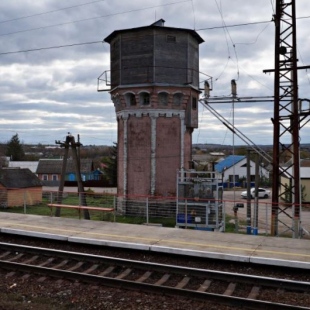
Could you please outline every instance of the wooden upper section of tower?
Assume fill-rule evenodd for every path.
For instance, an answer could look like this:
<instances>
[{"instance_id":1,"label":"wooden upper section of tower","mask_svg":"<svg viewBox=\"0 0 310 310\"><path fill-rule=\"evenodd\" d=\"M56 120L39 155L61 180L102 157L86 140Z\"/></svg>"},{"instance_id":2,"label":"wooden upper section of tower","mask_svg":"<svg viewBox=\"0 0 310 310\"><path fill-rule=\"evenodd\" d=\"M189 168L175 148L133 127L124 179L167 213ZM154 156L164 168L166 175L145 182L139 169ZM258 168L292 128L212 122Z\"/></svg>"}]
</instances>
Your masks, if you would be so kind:
<instances>
[{"instance_id":1,"label":"wooden upper section of tower","mask_svg":"<svg viewBox=\"0 0 310 310\"><path fill-rule=\"evenodd\" d=\"M162 19L149 26L114 31L103 40L110 44L111 56L111 89L143 85L174 86L179 87L189 86L199 90L199 44L205 41L194 30L168 27L164 27L164 21Z\"/></svg>"}]
</instances>

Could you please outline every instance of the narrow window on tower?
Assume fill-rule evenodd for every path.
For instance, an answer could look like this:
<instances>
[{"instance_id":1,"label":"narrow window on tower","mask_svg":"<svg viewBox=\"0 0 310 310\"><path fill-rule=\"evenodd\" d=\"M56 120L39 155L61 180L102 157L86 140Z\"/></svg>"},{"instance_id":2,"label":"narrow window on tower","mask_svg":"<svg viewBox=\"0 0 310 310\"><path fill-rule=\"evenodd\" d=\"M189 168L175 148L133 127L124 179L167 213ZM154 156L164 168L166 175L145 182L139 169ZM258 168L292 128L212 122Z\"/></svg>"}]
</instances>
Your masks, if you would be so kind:
<instances>
[{"instance_id":1,"label":"narrow window on tower","mask_svg":"<svg viewBox=\"0 0 310 310\"><path fill-rule=\"evenodd\" d=\"M197 98L196 97L192 97L192 109L195 110L197 109Z\"/></svg>"},{"instance_id":2,"label":"narrow window on tower","mask_svg":"<svg viewBox=\"0 0 310 310\"><path fill-rule=\"evenodd\" d=\"M158 101L160 106L167 106L168 104L168 93L164 92L162 92L158 94Z\"/></svg>"},{"instance_id":3,"label":"narrow window on tower","mask_svg":"<svg viewBox=\"0 0 310 310\"><path fill-rule=\"evenodd\" d=\"M136 104L136 99L134 94L131 94L130 99L130 104L131 106L135 106Z\"/></svg>"},{"instance_id":4,"label":"narrow window on tower","mask_svg":"<svg viewBox=\"0 0 310 310\"><path fill-rule=\"evenodd\" d=\"M141 92L139 95L140 105L149 105L150 103L150 94L146 92Z\"/></svg>"},{"instance_id":5,"label":"narrow window on tower","mask_svg":"<svg viewBox=\"0 0 310 310\"><path fill-rule=\"evenodd\" d=\"M182 97L183 97L182 93L177 93L173 95L173 104L176 106L180 106L182 101Z\"/></svg>"},{"instance_id":6,"label":"narrow window on tower","mask_svg":"<svg viewBox=\"0 0 310 310\"><path fill-rule=\"evenodd\" d=\"M120 98L118 94L114 96L113 95L112 100L115 106L119 106L120 104Z\"/></svg>"},{"instance_id":7,"label":"narrow window on tower","mask_svg":"<svg viewBox=\"0 0 310 310\"><path fill-rule=\"evenodd\" d=\"M135 106L136 105L136 101L135 94L131 93L126 93L125 96L126 105L127 107L131 106Z\"/></svg>"}]
</instances>

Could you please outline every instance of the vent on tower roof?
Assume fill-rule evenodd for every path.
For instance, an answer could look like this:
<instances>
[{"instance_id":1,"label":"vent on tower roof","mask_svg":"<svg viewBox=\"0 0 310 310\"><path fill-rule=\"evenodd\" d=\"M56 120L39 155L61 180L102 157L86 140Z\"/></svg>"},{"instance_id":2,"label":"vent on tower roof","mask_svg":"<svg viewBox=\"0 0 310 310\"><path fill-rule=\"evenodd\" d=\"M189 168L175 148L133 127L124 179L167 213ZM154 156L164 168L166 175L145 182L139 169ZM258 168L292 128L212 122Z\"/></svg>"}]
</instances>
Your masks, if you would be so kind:
<instances>
[{"instance_id":1,"label":"vent on tower roof","mask_svg":"<svg viewBox=\"0 0 310 310\"><path fill-rule=\"evenodd\" d=\"M155 26L164 27L165 20L161 19L155 22L156 23L151 24L151 26Z\"/></svg>"}]
</instances>

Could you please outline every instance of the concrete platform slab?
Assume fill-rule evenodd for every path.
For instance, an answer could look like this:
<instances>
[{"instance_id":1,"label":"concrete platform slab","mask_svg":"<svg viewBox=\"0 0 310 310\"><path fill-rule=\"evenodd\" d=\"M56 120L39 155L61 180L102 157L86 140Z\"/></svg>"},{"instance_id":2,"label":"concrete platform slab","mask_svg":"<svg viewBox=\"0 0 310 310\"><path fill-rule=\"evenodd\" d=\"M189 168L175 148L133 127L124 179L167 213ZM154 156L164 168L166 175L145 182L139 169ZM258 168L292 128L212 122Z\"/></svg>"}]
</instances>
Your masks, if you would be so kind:
<instances>
[{"instance_id":1,"label":"concrete platform slab","mask_svg":"<svg viewBox=\"0 0 310 310\"><path fill-rule=\"evenodd\" d=\"M306 240L260 236L193 230L188 230L177 228L168 228L153 226L124 224L98 221L80 220L42 216L17 214L0 212L0 233L11 233L57 240L66 240L70 242L92 244L107 246L128 248L158 252L179 254L217 259L224 259L234 261L284 266L292 266L300 268L310 269L310 241Z\"/></svg>"}]
</instances>

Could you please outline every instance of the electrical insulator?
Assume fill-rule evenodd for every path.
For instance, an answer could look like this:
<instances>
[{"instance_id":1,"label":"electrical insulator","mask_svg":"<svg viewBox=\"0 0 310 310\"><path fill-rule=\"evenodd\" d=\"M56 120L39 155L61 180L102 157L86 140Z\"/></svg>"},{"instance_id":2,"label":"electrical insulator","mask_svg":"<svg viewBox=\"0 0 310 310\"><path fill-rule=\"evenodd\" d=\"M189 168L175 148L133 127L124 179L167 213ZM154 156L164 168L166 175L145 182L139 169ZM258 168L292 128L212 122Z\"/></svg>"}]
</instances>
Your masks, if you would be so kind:
<instances>
[{"instance_id":1,"label":"electrical insulator","mask_svg":"<svg viewBox=\"0 0 310 310\"><path fill-rule=\"evenodd\" d=\"M234 79L232 80L231 81L231 93L233 97L236 97L237 95L237 85Z\"/></svg>"},{"instance_id":2,"label":"electrical insulator","mask_svg":"<svg viewBox=\"0 0 310 310\"><path fill-rule=\"evenodd\" d=\"M206 98L209 98L210 96L210 86L207 80L206 82L205 80L204 85L204 94Z\"/></svg>"}]
</instances>

